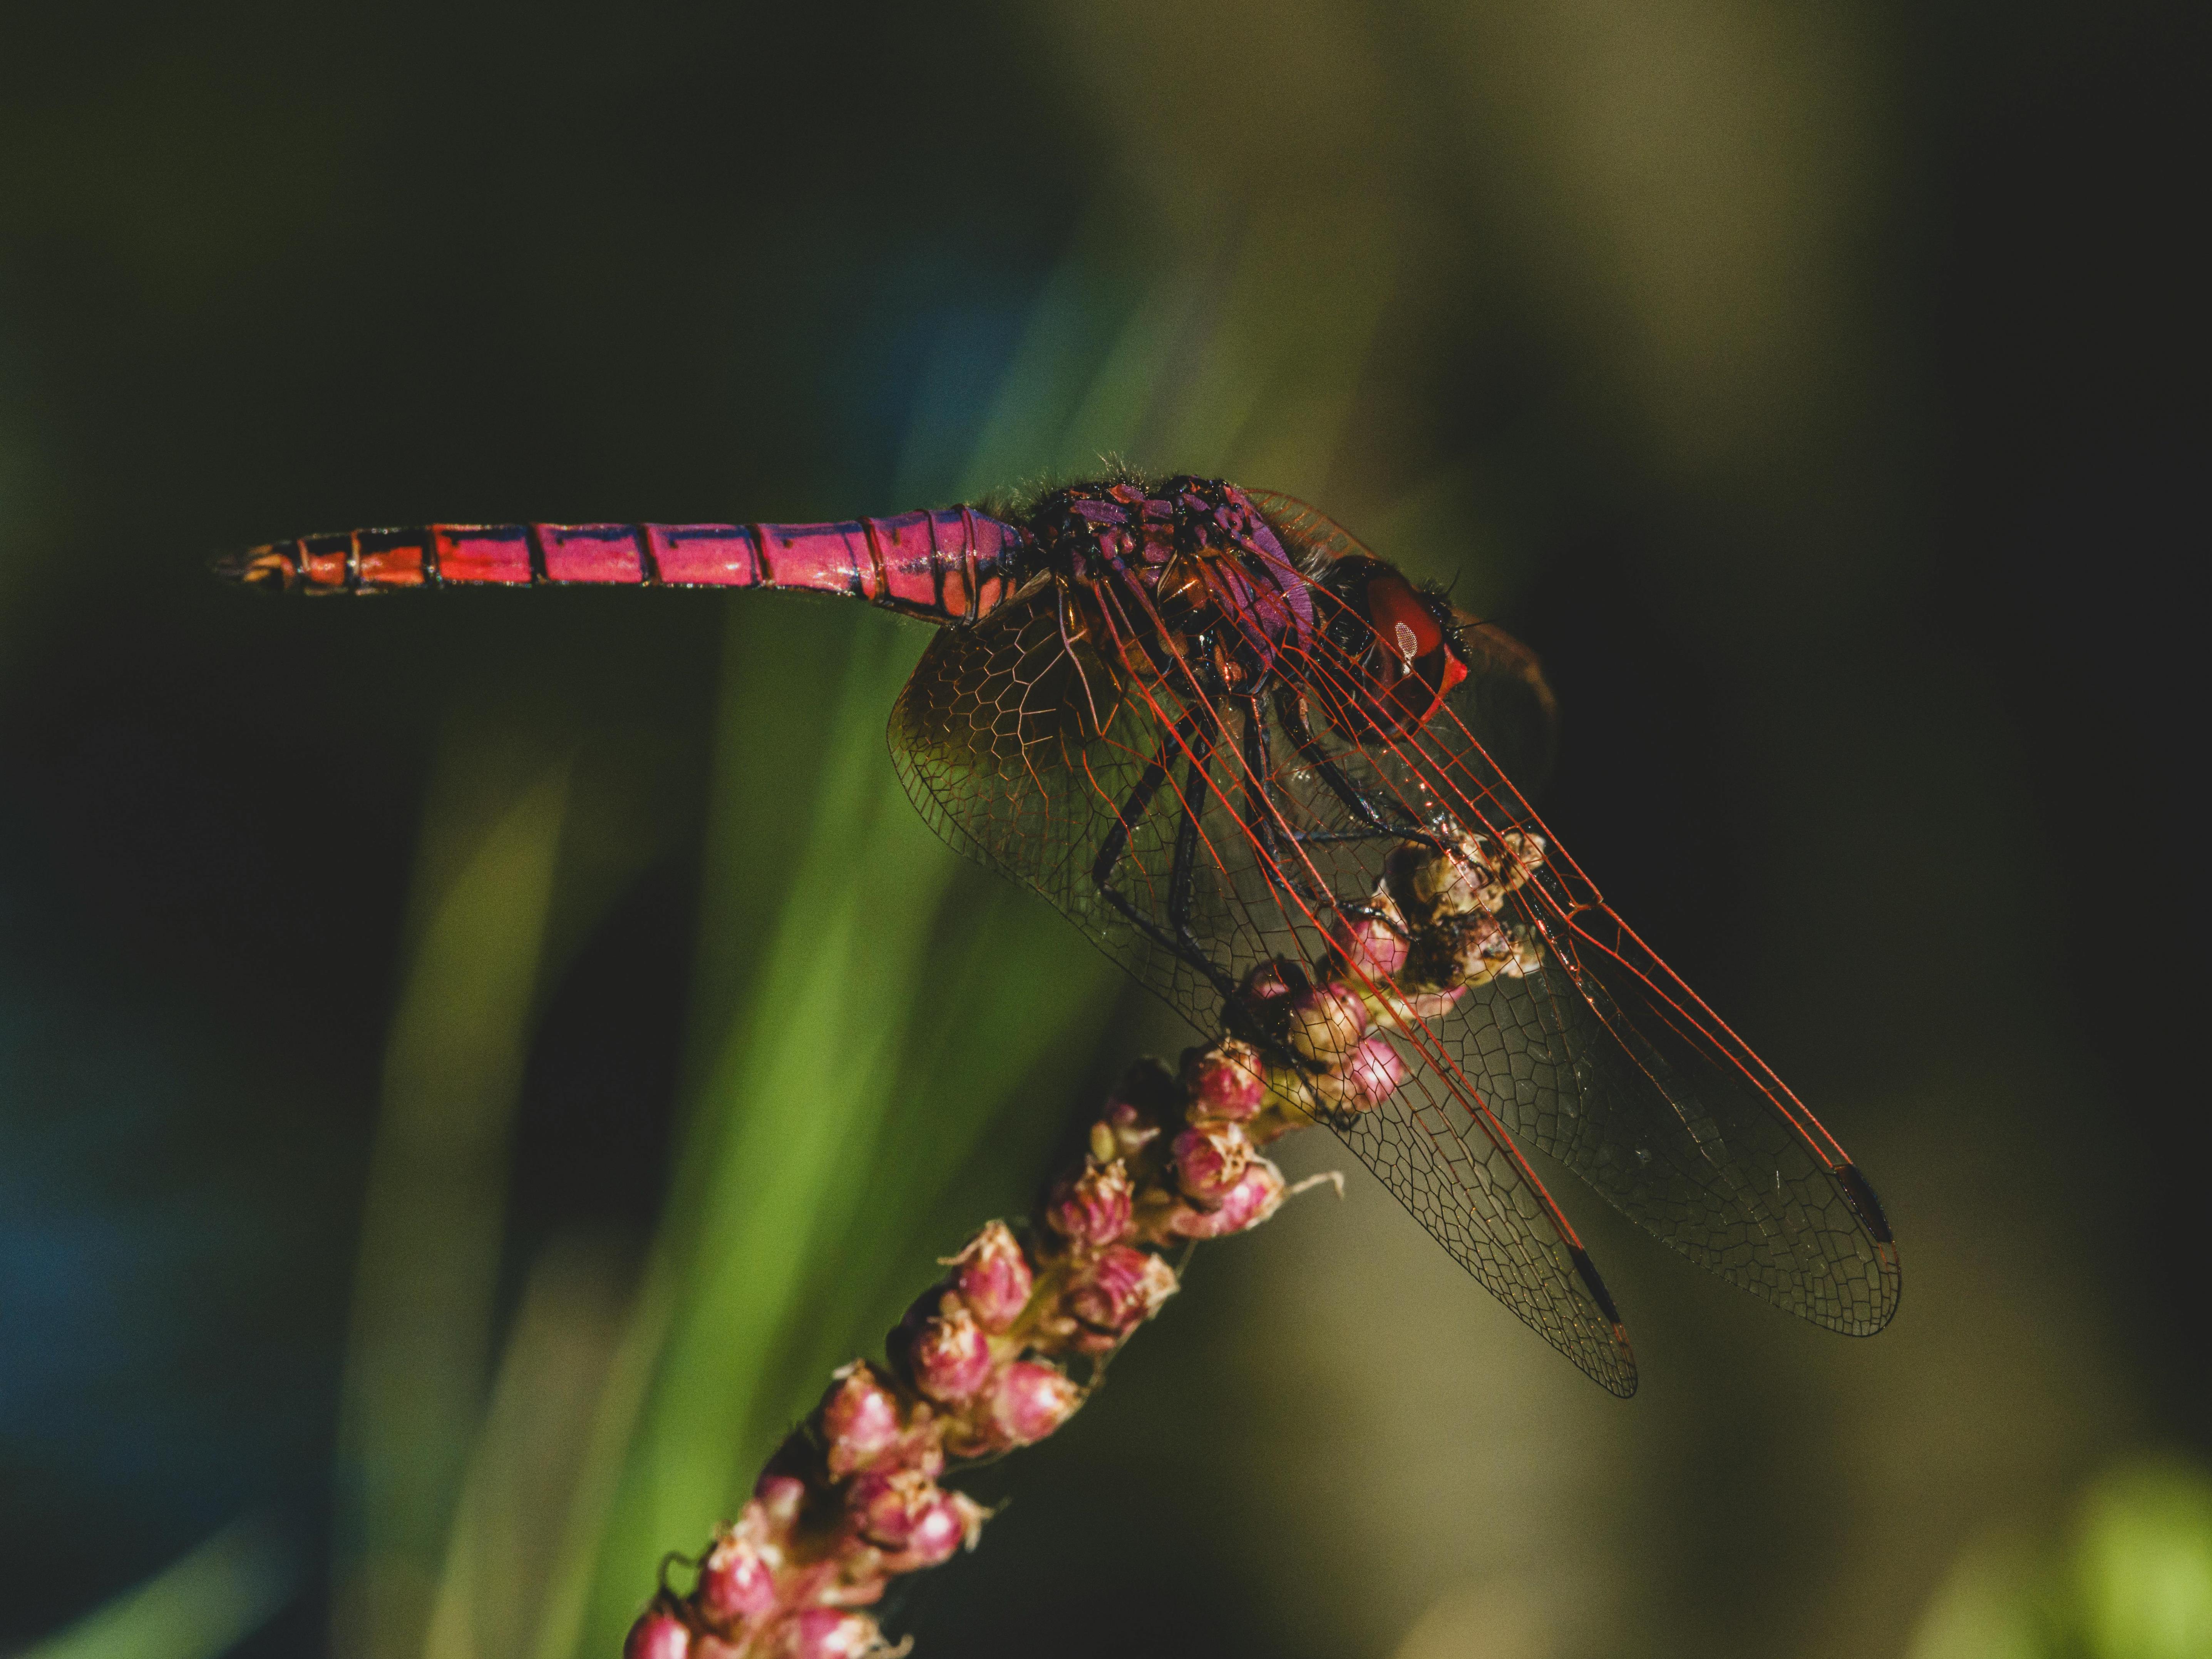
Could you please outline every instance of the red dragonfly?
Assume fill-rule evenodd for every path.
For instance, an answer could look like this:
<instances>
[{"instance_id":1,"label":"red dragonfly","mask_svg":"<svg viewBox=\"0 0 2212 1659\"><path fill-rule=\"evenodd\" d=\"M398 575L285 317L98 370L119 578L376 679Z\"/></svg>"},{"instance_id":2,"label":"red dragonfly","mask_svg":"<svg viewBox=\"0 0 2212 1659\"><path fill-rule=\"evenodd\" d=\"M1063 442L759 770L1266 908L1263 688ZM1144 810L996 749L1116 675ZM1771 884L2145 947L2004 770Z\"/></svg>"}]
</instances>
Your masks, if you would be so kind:
<instances>
[{"instance_id":1,"label":"red dragonfly","mask_svg":"<svg viewBox=\"0 0 2212 1659\"><path fill-rule=\"evenodd\" d=\"M941 625L891 714L894 763L917 808L951 845L1048 898L1115 959L1204 1030L1226 1024L1297 1063L1255 1010L1256 981L1308 960L1344 963L1347 921L1401 927L1390 896L1392 855L1410 850L1480 884L1486 966L1438 988L1407 968L1405 950L1363 952L1354 972L1398 1054L1379 1097L1322 1115L1452 1256L1537 1332L1615 1395L1634 1391L1636 1367L1612 1297L1522 1146L1563 1163L1650 1234L1753 1294L1835 1331L1871 1335L1893 1316L1902 1285L1896 1243L1872 1187L1788 1087L1618 916L1515 786L1548 755L1553 702L1531 653L1413 582L1316 509L1289 497L1188 476L1151 482L1131 475L1058 489L1022 510L961 507L829 524L436 526L308 537L254 550L224 566L245 584L310 592L567 584L788 588L848 595Z\"/></svg>"}]
</instances>

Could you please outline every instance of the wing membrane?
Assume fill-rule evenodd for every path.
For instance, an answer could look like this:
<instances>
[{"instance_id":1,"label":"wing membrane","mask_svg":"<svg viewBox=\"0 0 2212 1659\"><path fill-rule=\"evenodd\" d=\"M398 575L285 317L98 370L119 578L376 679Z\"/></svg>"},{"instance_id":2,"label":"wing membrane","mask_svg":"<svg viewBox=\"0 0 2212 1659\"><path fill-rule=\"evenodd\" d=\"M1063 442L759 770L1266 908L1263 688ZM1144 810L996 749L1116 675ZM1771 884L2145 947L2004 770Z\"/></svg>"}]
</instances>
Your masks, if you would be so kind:
<instances>
[{"instance_id":1,"label":"wing membrane","mask_svg":"<svg viewBox=\"0 0 2212 1659\"><path fill-rule=\"evenodd\" d=\"M890 737L896 766L919 809L951 845L1049 899L1115 958L1204 1030L1218 1026L1224 989L1263 960L1315 957L1336 904L1365 899L1389 839L1360 836L1267 721L1143 681L1064 641L1049 592L1012 605L974 629L945 631L932 643L894 711ZM1635 1388L1634 1362L1609 1301L1565 1218L1503 1129L1451 1081L1452 1059L1416 1029L1407 1040L1432 1049L1430 1065L1378 1109L1347 1120L1338 1133L1410 1212L1492 1293L1604 1387L1624 1396ZM1207 966L1176 951L1176 842L1188 842L1188 926ZM1117 834L1127 841L1112 878L1128 910L1105 898L1094 878L1100 855ZM1293 842L1301 833L1353 836L1343 841Z\"/></svg>"},{"instance_id":2,"label":"wing membrane","mask_svg":"<svg viewBox=\"0 0 2212 1659\"><path fill-rule=\"evenodd\" d=\"M1544 860L1505 901L1500 916L1543 948L1537 969L1470 989L1456 1011L1433 1023L1459 1068L1512 1135L1565 1164L1641 1227L1710 1271L1801 1316L1848 1334L1872 1334L1894 1313L1901 1283L1896 1246L1870 1187L1835 1142L1765 1064L1625 925L1547 830L1477 736L1492 722L1489 709L1462 686L1423 729L1360 746L1330 738L1323 744L1340 772L1417 823L1451 823L1494 839L1516 830L1544 837Z\"/></svg>"}]
</instances>

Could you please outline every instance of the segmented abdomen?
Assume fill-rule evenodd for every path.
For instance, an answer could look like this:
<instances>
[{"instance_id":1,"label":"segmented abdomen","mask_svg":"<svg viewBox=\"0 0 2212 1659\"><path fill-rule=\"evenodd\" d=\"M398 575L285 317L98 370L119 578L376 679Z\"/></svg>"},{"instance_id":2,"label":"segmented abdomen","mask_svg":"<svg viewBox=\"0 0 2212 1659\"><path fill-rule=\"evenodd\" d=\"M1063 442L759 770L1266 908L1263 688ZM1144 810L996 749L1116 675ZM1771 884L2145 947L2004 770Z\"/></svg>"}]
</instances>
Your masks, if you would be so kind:
<instances>
[{"instance_id":1,"label":"segmented abdomen","mask_svg":"<svg viewBox=\"0 0 2212 1659\"><path fill-rule=\"evenodd\" d=\"M849 596L939 623L972 620L995 608L1013 589L1026 537L1019 529L969 507L821 524L432 526L315 535L262 547L222 563L224 573L248 585L312 592L363 592L453 586L622 585L714 587L785 587Z\"/></svg>"}]
</instances>

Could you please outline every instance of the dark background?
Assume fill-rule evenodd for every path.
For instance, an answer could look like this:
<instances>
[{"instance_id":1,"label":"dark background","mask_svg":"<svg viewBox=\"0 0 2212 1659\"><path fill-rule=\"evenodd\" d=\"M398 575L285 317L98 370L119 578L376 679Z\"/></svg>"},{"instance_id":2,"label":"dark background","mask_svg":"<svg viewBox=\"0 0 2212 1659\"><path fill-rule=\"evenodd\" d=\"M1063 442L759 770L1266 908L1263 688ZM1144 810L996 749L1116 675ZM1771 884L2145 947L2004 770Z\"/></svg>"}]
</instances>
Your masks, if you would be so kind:
<instances>
[{"instance_id":1,"label":"dark background","mask_svg":"<svg viewBox=\"0 0 2212 1659\"><path fill-rule=\"evenodd\" d=\"M1614 1408L1468 1288L1369 1190L1204 1254L1188 1289L1065 1438L991 1474L1017 1505L915 1610L925 1652L1902 1652L1949 1572L1991 1535L2057 1536L2082 1481L2142 1451L2203 1457L2206 1103L2200 1063L2194 567L2204 546L2200 264L2186 252L2203 24L2181 6L1852 7L1806 17L1747 0L1486 10L1215 5L1038 8L9 7L0 14L0 1647L28 1644L164 1568L240 1514L266 1516L289 1591L242 1652L411 1645L349 1626L331 1586L359 1565L339 1404L386 1049L436 860L438 779L571 761L562 878L508 1152L489 1344L497 1348L546 1249L592 1239L617 1332L652 1255L683 1130L720 1109L699 1032L748 982L802 862L817 765L854 653L919 647L884 617L797 603L766 623L708 595L537 594L311 606L256 603L206 578L213 552L312 529L429 521L800 520L899 508L1081 462L1099 447L1305 494L1514 627L1544 654L1567 722L1547 814L1624 911L1771 1054L1883 1187L1909 1286L1896 1327L1869 1346L1788 1328L1581 1206L1645 1358L1644 1396ZM1042 1173L1048 1137L1133 1051L1183 1040L1102 981L915 1227L933 1255ZM1024 390L1068 376L1110 392L1030 421ZM932 1010L988 1045L1003 1006ZM803 1402L813 1348L786 1341L782 1390ZM726 1478L772 1438L774 1387Z\"/></svg>"}]
</instances>

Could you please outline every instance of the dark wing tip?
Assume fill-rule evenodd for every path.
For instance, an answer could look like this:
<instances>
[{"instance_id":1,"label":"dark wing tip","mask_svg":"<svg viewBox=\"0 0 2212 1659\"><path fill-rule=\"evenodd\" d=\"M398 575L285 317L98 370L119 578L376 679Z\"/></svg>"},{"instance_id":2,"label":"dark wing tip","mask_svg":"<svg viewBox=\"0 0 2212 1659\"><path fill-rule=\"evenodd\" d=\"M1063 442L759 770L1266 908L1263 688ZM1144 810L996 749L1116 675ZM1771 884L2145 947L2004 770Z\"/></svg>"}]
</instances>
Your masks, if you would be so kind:
<instances>
[{"instance_id":1,"label":"dark wing tip","mask_svg":"<svg viewBox=\"0 0 2212 1659\"><path fill-rule=\"evenodd\" d=\"M1877 1243L1887 1245L1895 1242L1883 1207L1870 1182L1854 1164L1845 1161L1835 1166L1834 1172L1846 1200Z\"/></svg>"},{"instance_id":2,"label":"dark wing tip","mask_svg":"<svg viewBox=\"0 0 2212 1659\"><path fill-rule=\"evenodd\" d=\"M1871 1279L1869 1303L1856 1318L1817 1321L1844 1334L1863 1337L1876 1335L1892 1322L1901 1301L1902 1282L1899 1253L1884 1208L1870 1182L1855 1164L1846 1160L1830 1166L1836 1187L1873 1246L1873 1258L1865 1263Z\"/></svg>"},{"instance_id":3,"label":"dark wing tip","mask_svg":"<svg viewBox=\"0 0 2212 1659\"><path fill-rule=\"evenodd\" d=\"M1624 1400L1633 1396L1639 1381L1633 1355L1619 1310L1593 1261L1579 1243L1566 1246L1579 1279L1611 1326L1616 1364L1601 1370L1585 1366L1585 1370L1607 1391Z\"/></svg>"}]
</instances>

